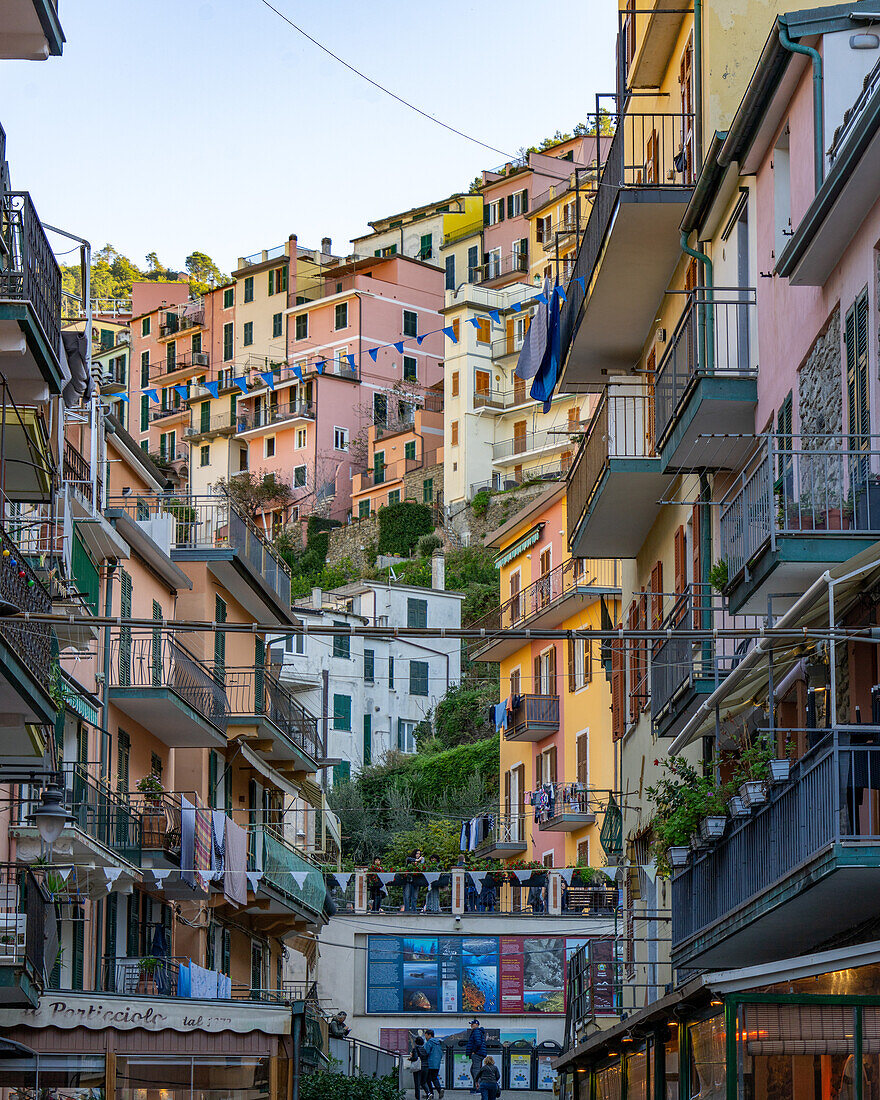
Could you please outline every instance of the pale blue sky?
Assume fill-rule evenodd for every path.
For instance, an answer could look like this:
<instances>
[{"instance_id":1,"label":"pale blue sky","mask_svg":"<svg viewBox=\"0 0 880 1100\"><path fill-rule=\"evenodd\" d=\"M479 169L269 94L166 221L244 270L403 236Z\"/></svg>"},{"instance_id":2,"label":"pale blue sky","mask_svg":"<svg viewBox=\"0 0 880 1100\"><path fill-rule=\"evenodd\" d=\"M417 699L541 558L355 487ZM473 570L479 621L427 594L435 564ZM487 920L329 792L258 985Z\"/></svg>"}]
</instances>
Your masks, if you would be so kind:
<instances>
[{"instance_id":1,"label":"pale blue sky","mask_svg":"<svg viewBox=\"0 0 880 1100\"><path fill-rule=\"evenodd\" d=\"M42 63L0 62L0 120L5 128L13 187L31 191L42 219L88 237L96 248L108 241L140 263L151 248L171 267L181 267L187 252L201 248L229 272L238 256L280 243L293 231L308 248L330 235L336 252L346 253L351 238L366 231L368 221L465 188L476 174L504 159L433 125L372 88L310 44L257 0L60 0L61 18L67 38L63 56ZM594 93L612 91L616 0L561 0L536 6L533 0L381 0L274 0L275 6L352 64L433 115L510 153L560 129L566 131L594 107Z\"/></svg>"}]
</instances>

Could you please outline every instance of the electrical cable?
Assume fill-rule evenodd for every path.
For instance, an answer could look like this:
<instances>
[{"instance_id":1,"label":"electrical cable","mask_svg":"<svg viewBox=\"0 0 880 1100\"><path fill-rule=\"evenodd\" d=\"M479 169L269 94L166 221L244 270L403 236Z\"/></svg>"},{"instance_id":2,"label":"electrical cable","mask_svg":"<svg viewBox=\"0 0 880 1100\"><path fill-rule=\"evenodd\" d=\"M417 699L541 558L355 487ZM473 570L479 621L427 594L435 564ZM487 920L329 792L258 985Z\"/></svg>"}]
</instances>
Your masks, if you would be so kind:
<instances>
[{"instance_id":1,"label":"electrical cable","mask_svg":"<svg viewBox=\"0 0 880 1100\"><path fill-rule=\"evenodd\" d=\"M465 139L510 159L516 159L514 155L492 146L463 132L433 116L374 80L339 56L295 23L286 15L267 0L260 0L265 6L306 39L340 64L378 90L386 94L404 106L439 126Z\"/></svg>"}]
</instances>

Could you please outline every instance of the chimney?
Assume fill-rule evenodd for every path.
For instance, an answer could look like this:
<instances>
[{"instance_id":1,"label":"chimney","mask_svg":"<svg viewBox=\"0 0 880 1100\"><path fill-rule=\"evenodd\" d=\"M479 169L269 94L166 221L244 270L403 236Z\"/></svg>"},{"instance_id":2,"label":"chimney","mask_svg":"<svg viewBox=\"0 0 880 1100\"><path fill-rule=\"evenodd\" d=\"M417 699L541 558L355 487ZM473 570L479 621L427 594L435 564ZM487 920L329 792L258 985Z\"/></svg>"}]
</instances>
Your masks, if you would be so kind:
<instances>
[{"instance_id":1,"label":"chimney","mask_svg":"<svg viewBox=\"0 0 880 1100\"><path fill-rule=\"evenodd\" d=\"M322 253L329 256L332 252L332 239L328 237L324 237L321 241L321 249Z\"/></svg>"},{"instance_id":2,"label":"chimney","mask_svg":"<svg viewBox=\"0 0 880 1100\"><path fill-rule=\"evenodd\" d=\"M311 603L313 608L317 610L321 610L323 606L323 593L322 589L318 587L313 587L311 593Z\"/></svg>"},{"instance_id":3,"label":"chimney","mask_svg":"<svg viewBox=\"0 0 880 1100\"><path fill-rule=\"evenodd\" d=\"M432 569L432 589L440 591L445 591L445 556L442 550L439 549L433 552L431 561Z\"/></svg>"}]
</instances>

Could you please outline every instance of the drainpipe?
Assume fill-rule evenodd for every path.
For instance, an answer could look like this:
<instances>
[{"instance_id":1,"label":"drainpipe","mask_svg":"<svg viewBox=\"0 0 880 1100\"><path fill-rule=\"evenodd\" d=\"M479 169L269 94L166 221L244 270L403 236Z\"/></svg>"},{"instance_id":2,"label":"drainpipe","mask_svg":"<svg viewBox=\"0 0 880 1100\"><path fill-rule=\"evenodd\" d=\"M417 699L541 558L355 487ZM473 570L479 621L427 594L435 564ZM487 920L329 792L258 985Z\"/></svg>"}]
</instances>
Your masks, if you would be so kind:
<instances>
[{"instance_id":1,"label":"drainpipe","mask_svg":"<svg viewBox=\"0 0 880 1100\"><path fill-rule=\"evenodd\" d=\"M706 284L707 301L698 308L698 323L700 330L700 338L699 342L701 365L705 373L712 374L714 370L714 312L712 306L714 278L712 261L706 253L692 248L688 245L688 233L682 229L680 244L684 253L696 259L703 265Z\"/></svg>"},{"instance_id":2,"label":"drainpipe","mask_svg":"<svg viewBox=\"0 0 880 1100\"><path fill-rule=\"evenodd\" d=\"M110 627L109 621L104 630L103 679L101 726L102 732L102 744L100 748L100 757L102 764L102 771L104 771L104 740L109 730L109 684L111 665L111 646ZM113 576L117 563L113 561L108 561L105 586L105 602L104 614L108 621L112 614L112 584ZM106 762L106 776L109 772L110 762L108 758Z\"/></svg>"},{"instance_id":3,"label":"drainpipe","mask_svg":"<svg viewBox=\"0 0 880 1100\"><path fill-rule=\"evenodd\" d=\"M824 131L822 59L820 53L812 47L793 42L789 37L785 23L780 18L779 25L779 44L791 52L811 57L813 70L814 130L814 163L815 189L818 194L824 179Z\"/></svg>"}]
</instances>

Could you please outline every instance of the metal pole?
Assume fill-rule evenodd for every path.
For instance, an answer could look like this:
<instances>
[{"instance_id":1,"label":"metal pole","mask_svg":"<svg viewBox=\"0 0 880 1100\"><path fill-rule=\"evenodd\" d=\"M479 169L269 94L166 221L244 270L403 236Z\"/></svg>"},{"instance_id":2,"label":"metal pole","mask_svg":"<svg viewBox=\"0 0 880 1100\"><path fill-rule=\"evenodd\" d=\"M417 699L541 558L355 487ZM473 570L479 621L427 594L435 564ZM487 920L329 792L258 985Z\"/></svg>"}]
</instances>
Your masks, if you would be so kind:
<instances>
[{"instance_id":1,"label":"metal pole","mask_svg":"<svg viewBox=\"0 0 880 1100\"><path fill-rule=\"evenodd\" d=\"M836 676L836 639L832 631L829 646L829 660L830 666L829 675L830 705L831 725L833 729L837 727ZM828 584L829 619L829 629L833 628L835 619L834 588L834 580L829 579Z\"/></svg>"}]
</instances>

